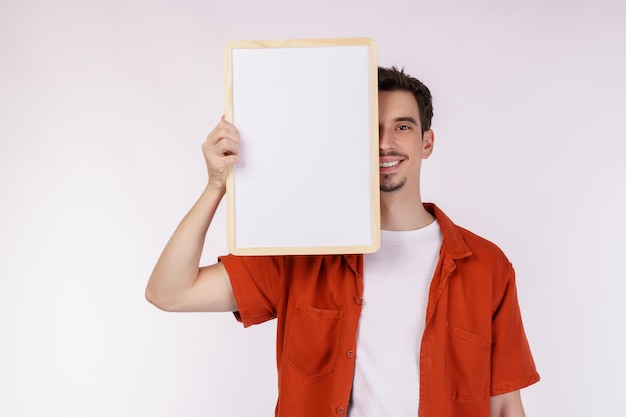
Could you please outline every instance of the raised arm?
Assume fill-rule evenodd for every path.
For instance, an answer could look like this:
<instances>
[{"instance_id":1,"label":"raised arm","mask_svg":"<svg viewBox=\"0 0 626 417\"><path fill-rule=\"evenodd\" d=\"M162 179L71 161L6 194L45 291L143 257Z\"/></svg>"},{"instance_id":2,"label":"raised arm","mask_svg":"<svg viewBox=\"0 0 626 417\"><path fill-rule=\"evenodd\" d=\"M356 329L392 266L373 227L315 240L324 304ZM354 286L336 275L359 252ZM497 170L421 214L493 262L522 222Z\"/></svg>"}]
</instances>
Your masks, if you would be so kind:
<instances>
[{"instance_id":1,"label":"raised arm","mask_svg":"<svg viewBox=\"0 0 626 417\"><path fill-rule=\"evenodd\" d=\"M226 180L230 167L239 161L239 135L235 127L223 118L208 136L202 147L208 170L208 184L199 199L183 219L165 247L151 275L146 290L146 299L161 310L172 311L236 311L237 307L228 275L221 263L200 268L199 264L207 231L226 189Z\"/></svg>"}]
</instances>

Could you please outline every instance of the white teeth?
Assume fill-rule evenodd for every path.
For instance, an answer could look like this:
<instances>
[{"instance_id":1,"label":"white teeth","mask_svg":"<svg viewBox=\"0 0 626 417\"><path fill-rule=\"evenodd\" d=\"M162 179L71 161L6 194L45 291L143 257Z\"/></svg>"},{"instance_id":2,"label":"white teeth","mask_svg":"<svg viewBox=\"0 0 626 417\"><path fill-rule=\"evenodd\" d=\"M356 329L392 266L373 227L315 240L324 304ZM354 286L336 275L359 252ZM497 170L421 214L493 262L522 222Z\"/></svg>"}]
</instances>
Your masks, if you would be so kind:
<instances>
[{"instance_id":1,"label":"white teeth","mask_svg":"<svg viewBox=\"0 0 626 417\"><path fill-rule=\"evenodd\" d=\"M379 163L379 167L381 168L385 168L394 166L398 164L400 162L398 161L395 161L391 162L383 162Z\"/></svg>"}]
</instances>

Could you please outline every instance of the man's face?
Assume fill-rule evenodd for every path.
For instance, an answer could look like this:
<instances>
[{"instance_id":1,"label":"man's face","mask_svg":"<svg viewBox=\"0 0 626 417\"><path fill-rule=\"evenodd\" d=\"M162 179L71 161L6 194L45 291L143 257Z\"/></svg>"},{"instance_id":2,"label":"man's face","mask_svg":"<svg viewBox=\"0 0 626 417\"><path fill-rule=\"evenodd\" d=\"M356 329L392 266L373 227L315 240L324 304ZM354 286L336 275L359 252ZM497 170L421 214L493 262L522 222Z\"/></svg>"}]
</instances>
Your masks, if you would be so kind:
<instances>
[{"instance_id":1,"label":"man's face","mask_svg":"<svg viewBox=\"0 0 626 417\"><path fill-rule=\"evenodd\" d=\"M379 92L379 131L380 135L379 144L380 190L387 193L396 192L405 189L419 191L419 184L421 160L429 157L431 153L434 139L432 130L427 130L422 136L418 105L412 93L401 90Z\"/></svg>"}]
</instances>

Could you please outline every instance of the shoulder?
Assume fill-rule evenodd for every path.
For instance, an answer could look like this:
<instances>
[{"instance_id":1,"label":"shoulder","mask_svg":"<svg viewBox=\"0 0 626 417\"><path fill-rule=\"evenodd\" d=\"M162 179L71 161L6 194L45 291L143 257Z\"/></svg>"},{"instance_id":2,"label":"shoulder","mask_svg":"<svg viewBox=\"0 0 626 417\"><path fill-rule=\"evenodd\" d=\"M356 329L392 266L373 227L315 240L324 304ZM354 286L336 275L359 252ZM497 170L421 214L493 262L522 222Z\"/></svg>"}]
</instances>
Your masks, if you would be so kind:
<instances>
[{"instance_id":1,"label":"shoulder","mask_svg":"<svg viewBox=\"0 0 626 417\"><path fill-rule=\"evenodd\" d=\"M457 226L460 234L469 249L469 256L462 259L463 263L474 270L484 274L490 272L493 278L501 285L505 285L514 274L512 265L508 258L501 248L493 242L467 229Z\"/></svg>"},{"instance_id":2,"label":"shoulder","mask_svg":"<svg viewBox=\"0 0 626 417\"><path fill-rule=\"evenodd\" d=\"M487 258L504 262L508 261L503 251L494 243L463 227L456 224L440 209L435 205L431 203L426 203L424 207L434 215L439 225L443 236L445 249L448 255L454 259L463 259L484 260Z\"/></svg>"},{"instance_id":3,"label":"shoulder","mask_svg":"<svg viewBox=\"0 0 626 417\"><path fill-rule=\"evenodd\" d=\"M511 263L501 248L491 241L480 236L466 229L459 227L460 232L471 251L471 255L463 260L467 271L472 271L474 276L478 277L483 282L489 282L492 295L492 304L495 306L499 305L506 291L511 285L515 286L515 272Z\"/></svg>"},{"instance_id":4,"label":"shoulder","mask_svg":"<svg viewBox=\"0 0 626 417\"><path fill-rule=\"evenodd\" d=\"M236 268L257 268L262 269L270 265L275 267L279 267L283 265L285 260L285 256L244 256L229 254L218 258L227 268L231 267Z\"/></svg>"},{"instance_id":5,"label":"shoulder","mask_svg":"<svg viewBox=\"0 0 626 417\"><path fill-rule=\"evenodd\" d=\"M459 226L456 226L463 239L466 243L473 255L491 256L495 259L501 259L508 262L508 260L504 252L498 245L491 241L469 230Z\"/></svg>"},{"instance_id":6,"label":"shoulder","mask_svg":"<svg viewBox=\"0 0 626 417\"><path fill-rule=\"evenodd\" d=\"M338 266L344 262L344 258L348 258L348 263L350 263L350 255L286 255L264 256L241 256L231 254L219 257L219 261L223 263L230 276L241 274L284 276L288 277L294 275L311 274L323 267L328 268L332 266Z\"/></svg>"}]
</instances>

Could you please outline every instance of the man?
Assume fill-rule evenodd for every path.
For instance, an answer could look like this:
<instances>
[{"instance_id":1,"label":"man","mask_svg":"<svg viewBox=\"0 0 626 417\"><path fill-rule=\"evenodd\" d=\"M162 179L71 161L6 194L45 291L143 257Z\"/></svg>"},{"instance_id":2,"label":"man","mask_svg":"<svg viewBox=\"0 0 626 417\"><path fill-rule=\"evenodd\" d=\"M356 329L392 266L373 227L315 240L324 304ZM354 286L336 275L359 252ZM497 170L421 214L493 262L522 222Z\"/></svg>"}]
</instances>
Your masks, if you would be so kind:
<instances>
[{"instance_id":1,"label":"man","mask_svg":"<svg viewBox=\"0 0 626 417\"><path fill-rule=\"evenodd\" d=\"M147 299L161 309L172 311L233 311L245 327L277 317L277 361L279 388L276 416L434 416L480 416L517 417L524 416L519 390L539 380L524 332L518 305L513 267L495 245L453 224L436 205L422 203L420 191L420 166L433 152L432 102L429 90L419 81L395 68L379 68L379 159L380 173L382 244L378 253L361 255L245 257L223 256L217 264L198 268L206 231L224 193L228 169L238 162L239 136L234 125L222 120L208 136L203 148L209 175L207 188L176 230L157 263L146 290Z\"/></svg>"}]
</instances>

